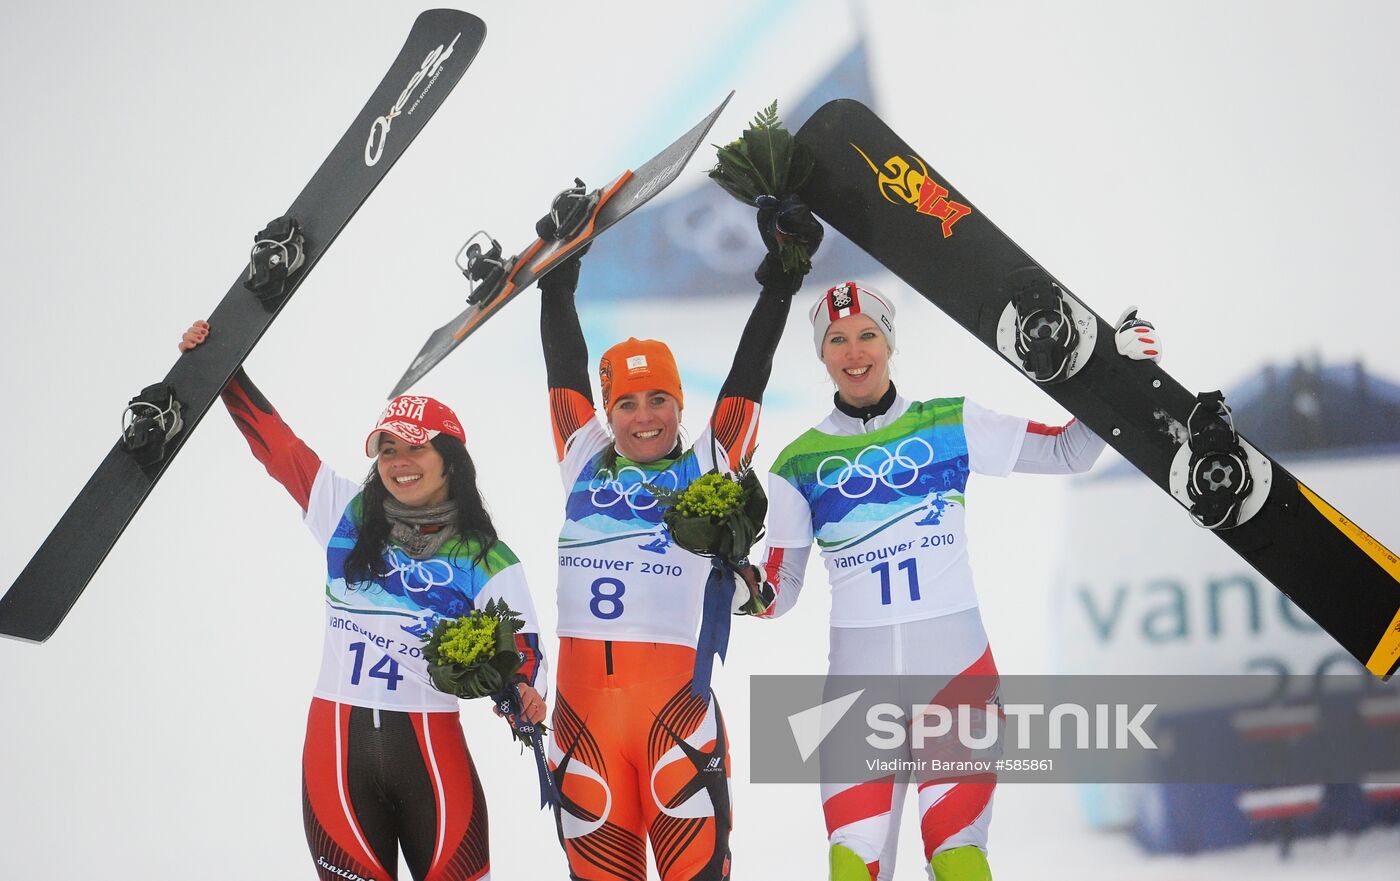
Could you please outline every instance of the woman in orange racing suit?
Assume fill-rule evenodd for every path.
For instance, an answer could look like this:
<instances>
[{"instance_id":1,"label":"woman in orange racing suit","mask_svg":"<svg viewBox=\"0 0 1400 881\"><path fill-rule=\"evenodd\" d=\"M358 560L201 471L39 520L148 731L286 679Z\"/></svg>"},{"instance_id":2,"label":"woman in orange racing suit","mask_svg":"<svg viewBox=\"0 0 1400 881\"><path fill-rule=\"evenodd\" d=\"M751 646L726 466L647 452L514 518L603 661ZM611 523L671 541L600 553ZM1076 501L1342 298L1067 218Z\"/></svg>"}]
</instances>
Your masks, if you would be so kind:
<instances>
[{"instance_id":1,"label":"woman in orange racing suit","mask_svg":"<svg viewBox=\"0 0 1400 881\"><path fill-rule=\"evenodd\" d=\"M806 208L794 200L760 214L759 224L771 251L754 275L762 287L707 428L692 446L678 440L684 394L674 358L664 342L631 338L611 347L598 363L603 411L596 411L588 375L588 355L573 298L580 267L577 258L542 278L541 328L556 449L566 500L558 547L558 628L561 641L550 757L562 798L559 829L573 878L591 881L645 881L648 837L662 881L719 881L729 878L731 814L726 733L714 694L692 695L698 629L710 561L673 544L661 519L662 508L649 486L680 490L709 470L735 471L754 448L762 396L800 274L784 273L774 253L774 232L801 239L814 251L823 231Z\"/></svg>"}]
</instances>

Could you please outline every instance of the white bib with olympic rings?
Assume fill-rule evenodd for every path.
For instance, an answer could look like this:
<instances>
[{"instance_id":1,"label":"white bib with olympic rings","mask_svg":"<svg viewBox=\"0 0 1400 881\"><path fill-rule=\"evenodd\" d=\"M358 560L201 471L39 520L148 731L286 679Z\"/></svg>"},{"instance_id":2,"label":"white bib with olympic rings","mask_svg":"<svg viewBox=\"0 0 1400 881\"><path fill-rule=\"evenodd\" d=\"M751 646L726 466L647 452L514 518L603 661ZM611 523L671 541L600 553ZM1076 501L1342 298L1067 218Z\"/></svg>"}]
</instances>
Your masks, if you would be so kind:
<instances>
[{"instance_id":1,"label":"white bib with olympic rings","mask_svg":"<svg viewBox=\"0 0 1400 881\"><path fill-rule=\"evenodd\" d=\"M911 403L899 399L881 426L870 431L849 431L855 420L836 414L789 445L775 461L769 486L768 545L774 547L805 547L815 540L820 547L833 592L831 624L837 627L875 626L941 616L975 607L977 602L968 555L965 522L968 476L972 471L1003 476L1014 466L1027 421L998 414L959 397Z\"/></svg>"}]
</instances>

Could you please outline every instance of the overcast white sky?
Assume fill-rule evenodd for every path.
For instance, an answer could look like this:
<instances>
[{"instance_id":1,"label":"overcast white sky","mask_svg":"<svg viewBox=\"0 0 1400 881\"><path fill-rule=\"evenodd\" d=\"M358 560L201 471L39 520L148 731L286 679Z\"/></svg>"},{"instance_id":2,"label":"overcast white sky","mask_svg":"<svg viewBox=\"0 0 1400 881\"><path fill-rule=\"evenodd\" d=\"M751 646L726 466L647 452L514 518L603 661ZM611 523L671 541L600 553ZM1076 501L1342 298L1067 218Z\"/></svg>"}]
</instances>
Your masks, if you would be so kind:
<instances>
[{"instance_id":1,"label":"overcast white sky","mask_svg":"<svg viewBox=\"0 0 1400 881\"><path fill-rule=\"evenodd\" d=\"M1030 253L1106 316L1135 301L1165 333L1169 370L1189 388L1227 387L1264 364L1314 354L1400 380L1394 257L1400 233L1400 65L1393 50L1400 10L1386 2L872 2L865 9L877 96L888 122ZM182 328L210 311L243 265L250 235L287 206L371 93L421 7L403 2L247 3L6 4L0 15L0 78L13 89L0 150L0 263L6 276L0 366L13 443L0 468L8 494L0 519L0 590L13 580L115 439L125 399L167 372ZM0 875L9 878L311 877L300 820L298 771L305 710L320 654L320 562L289 498L259 469L225 415L215 410L183 451L57 635L42 647L0 640ZM466 235L486 225L510 248L524 241L549 198L576 174L596 184L659 150L733 88L739 90L711 140L729 139L772 97L797 98L853 40L853 7L842 0L477 4L489 36L471 71L279 318L246 366L286 419L327 461L356 476L367 466L358 446L391 385L429 332L459 310L464 293L451 258ZM522 557L550 628L557 493L532 295L523 296L420 386L458 408L501 533ZM804 604L780 623L736 622L730 665L716 680L735 744L735 878L811 879L824 874L825 842L815 790L747 784L747 673L824 671L826 602L816 570ZM1394 850L1307 849L1288 867L1259 859L1142 862L1125 842L1082 832L1063 791L1022 787L999 792L991 861L999 878L1121 877L1125 860L1136 877L1312 876L1342 864L1358 879L1393 871ZM1023 477L978 485L973 530L985 616L1003 671L1042 672L1055 637L1023 609L1044 599L1048 575L1027 562L1059 552L1043 525L1064 511L1064 481ZM967 394L997 409L1053 422L1064 412L931 307L889 284L902 309L897 379L908 395ZM564 877L549 818L532 811L533 770L482 706L463 711L490 801L496 878ZM734 298L695 314L682 305L583 306L617 332L670 339L686 372L727 360L748 301ZM830 406L804 321L795 309L765 414L761 465ZM1395 548L1400 535L1393 517L1362 524ZM1351 485L1331 494L1341 509L1374 505ZM901 877L918 878L916 840L907 836ZM698 432L709 401L687 414ZM698 180L708 147L685 174Z\"/></svg>"}]
</instances>

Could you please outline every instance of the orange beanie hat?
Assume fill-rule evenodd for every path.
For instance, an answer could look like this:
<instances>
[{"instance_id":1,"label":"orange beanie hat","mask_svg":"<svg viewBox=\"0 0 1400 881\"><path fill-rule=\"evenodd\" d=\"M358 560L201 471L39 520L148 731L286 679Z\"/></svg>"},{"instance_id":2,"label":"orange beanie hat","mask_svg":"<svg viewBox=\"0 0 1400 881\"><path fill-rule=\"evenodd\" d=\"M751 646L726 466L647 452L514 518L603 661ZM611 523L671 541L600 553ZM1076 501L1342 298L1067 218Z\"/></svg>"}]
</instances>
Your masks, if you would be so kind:
<instances>
[{"instance_id":1,"label":"orange beanie hat","mask_svg":"<svg viewBox=\"0 0 1400 881\"><path fill-rule=\"evenodd\" d=\"M605 352L599 363L600 382L605 413L610 414L617 400L624 396L638 391L659 390L674 396L679 407L683 408L683 395L679 373L673 354L664 342L656 340L640 340L633 337L615 345Z\"/></svg>"}]
</instances>

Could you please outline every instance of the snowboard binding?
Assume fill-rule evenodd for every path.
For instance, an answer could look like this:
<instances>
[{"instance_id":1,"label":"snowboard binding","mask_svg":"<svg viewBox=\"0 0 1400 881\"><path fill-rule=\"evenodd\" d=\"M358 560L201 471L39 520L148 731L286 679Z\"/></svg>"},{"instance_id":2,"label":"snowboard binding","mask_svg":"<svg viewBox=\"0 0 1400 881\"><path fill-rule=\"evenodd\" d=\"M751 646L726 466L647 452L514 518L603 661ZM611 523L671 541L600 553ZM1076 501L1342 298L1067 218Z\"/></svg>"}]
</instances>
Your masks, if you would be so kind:
<instances>
[{"instance_id":1,"label":"snowboard binding","mask_svg":"<svg viewBox=\"0 0 1400 881\"><path fill-rule=\"evenodd\" d=\"M1069 377L1072 356L1076 353L1080 340L1073 311L1062 289L1045 275L1037 271L1033 275L1011 280L1012 293L1011 302L1015 312L1015 351L1025 372L1038 383L1049 383L1061 381Z\"/></svg>"},{"instance_id":2,"label":"snowboard binding","mask_svg":"<svg viewBox=\"0 0 1400 881\"><path fill-rule=\"evenodd\" d=\"M472 286L466 301L471 306L479 306L489 302L502 290L512 262L502 258L501 244L482 230L473 234L458 252L455 263Z\"/></svg>"},{"instance_id":3,"label":"snowboard binding","mask_svg":"<svg viewBox=\"0 0 1400 881\"><path fill-rule=\"evenodd\" d=\"M1254 483L1246 452L1242 446L1229 407L1224 403L1223 394L1217 391L1201 393L1187 421L1190 456L1187 473L1187 495L1191 502L1190 512L1201 525L1210 529L1228 529L1241 522L1242 504L1252 491Z\"/></svg>"},{"instance_id":4,"label":"snowboard binding","mask_svg":"<svg viewBox=\"0 0 1400 881\"><path fill-rule=\"evenodd\" d=\"M566 241L575 237L592 217L601 197L601 190L587 191L583 181L576 176L574 186L563 190L553 200L549 214L539 220L536 225L537 236L544 240Z\"/></svg>"},{"instance_id":5,"label":"snowboard binding","mask_svg":"<svg viewBox=\"0 0 1400 881\"><path fill-rule=\"evenodd\" d=\"M304 237L297 222L288 215L273 220L255 236L255 243L251 251L247 277L243 285L255 294L269 311L274 310L283 298L288 280L305 264L305 246Z\"/></svg>"},{"instance_id":6,"label":"snowboard binding","mask_svg":"<svg viewBox=\"0 0 1400 881\"><path fill-rule=\"evenodd\" d=\"M183 428L182 409L172 385L159 383L147 387L131 399L123 415L123 432L120 444L143 468L151 467L164 459L167 445Z\"/></svg>"}]
</instances>

